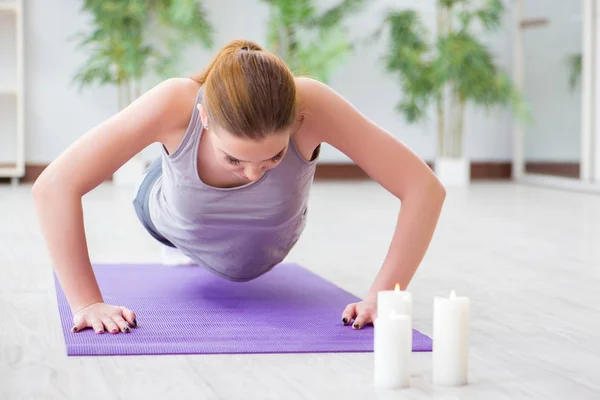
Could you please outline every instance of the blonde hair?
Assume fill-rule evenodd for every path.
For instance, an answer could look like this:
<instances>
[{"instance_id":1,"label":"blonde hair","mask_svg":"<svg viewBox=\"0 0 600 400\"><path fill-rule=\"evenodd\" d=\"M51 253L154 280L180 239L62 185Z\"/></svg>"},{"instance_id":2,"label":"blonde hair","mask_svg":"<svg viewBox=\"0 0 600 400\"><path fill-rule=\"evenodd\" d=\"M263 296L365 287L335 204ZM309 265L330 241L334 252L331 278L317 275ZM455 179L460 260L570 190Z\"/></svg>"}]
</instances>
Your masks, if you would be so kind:
<instances>
[{"instance_id":1,"label":"blonde hair","mask_svg":"<svg viewBox=\"0 0 600 400\"><path fill-rule=\"evenodd\" d=\"M246 40L234 40L221 49L206 69L192 78L204 87L203 103L208 115L209 125L216 124L238 137L260 140L269 135L283 132L294 124L297 108L297 93L293 74L287 65L276 55L264 50L256 43Z\"/></svg>"}]
</instances>

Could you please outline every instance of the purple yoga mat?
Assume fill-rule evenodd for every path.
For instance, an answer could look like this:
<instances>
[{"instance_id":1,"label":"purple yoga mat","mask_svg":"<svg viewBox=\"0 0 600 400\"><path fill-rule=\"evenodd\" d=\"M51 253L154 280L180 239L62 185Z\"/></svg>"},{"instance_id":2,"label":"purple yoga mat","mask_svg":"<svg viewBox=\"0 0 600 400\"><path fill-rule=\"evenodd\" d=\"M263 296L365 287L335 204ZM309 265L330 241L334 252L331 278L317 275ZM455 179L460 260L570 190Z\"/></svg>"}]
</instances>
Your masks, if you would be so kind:
<instances>
[{"instance_id":1,"label":"purple yoga mat","mask_svg":"<svg viewBox=\"0 0 600 400\"><path fill-rule=\"evenodd\" d=\"M358 298L296 264L281 264L268 273L252 281L243 283L230 282L196 266L168 266L149 264L96 264L94 269L106 303L125 306L136 312L139 326L127 334L97 334L91 329L72 334L72 314L59 284L55 280L60 316L68 355L147 355L170 354L267 353L366 352L373 352L373 326L369 325L359 331L341 324L341 314L347 304L358 301ZM413 330L413 351L431 351L432 343L428 336Z\"/></svg>"}]
</instances>

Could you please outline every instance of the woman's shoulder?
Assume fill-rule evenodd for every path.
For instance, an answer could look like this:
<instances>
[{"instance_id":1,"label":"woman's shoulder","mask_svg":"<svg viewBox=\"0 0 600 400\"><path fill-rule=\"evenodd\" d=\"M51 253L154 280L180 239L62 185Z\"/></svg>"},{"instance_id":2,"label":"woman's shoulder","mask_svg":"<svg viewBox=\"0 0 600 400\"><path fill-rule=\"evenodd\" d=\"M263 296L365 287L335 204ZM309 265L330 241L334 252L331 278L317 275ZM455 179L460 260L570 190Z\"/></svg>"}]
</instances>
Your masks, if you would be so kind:
<instances>
[{"instance_id":1,"label":"woman's shoulder","mask_svg":"<svg viewBox=\"0 0 600 400\"><path fill-rule=\"evenodd\" d=\"M163 80L159 85L163 85L174 90L187 90L197 92L201 87L200 83L188 77L173 77Z\"/></svg>"},{"instance_id":2,"label":"woman's shoulder","mask_svg":"<svg viewBox=\"0 0 600 400\"><path fill-rule=\"evenodd\" d=\"M196 106L195 104L198 92L201 86L200 84L192 79L183 77L172 77L164 80L157 84L153 90L155 91L154 96L162 97L161 104L165 105L159 110L152 110L162 117L163 125L165 129L161 136L161 141L168 151L172 151L178 147L184 135Z\"/></svg>"},{"instance_id":3,"label":"woman's shoulder","mask_svg":"<svg viewBox=\"0 0 600 400\"><path fill-rule=\"evenodd\" d=\"M307 106L310 104L305 100L310 100L322 89L321 86L325 84L313 78L308 77L304 76L296 76L295 79L296 89L302 106Z\"/></svg>"},{"instance_id":4,"label":"woman's shoulder","mask_svg":"<svg viewBox=\"0 0 600 400\"><path fill-rule=\"evenodd\" d=\"M140 100L145 104L151 105L154 109L150 111L165 118L165 121L169 121L176 124L187 119L193 110L196 96L200 88L200 84L189 78L181 78L177 77L166 79L158 83L144 94Z\"/></svg>"},{"instance_id":5,"label":"woman's shoulder","mask_svg":"<svg viewBox=\"0 0 600 400\"><path fill-rule=\"evenodd\" d=\"M331 109L335 106L335 103L340 97L330 86L316 79L308 77L296 77L295 79L299 102L300 113L309 119L312 119L315 124L313 128L321 127L321 123L326 121L323 117L331 113Z\"/></svg>"},{"instance_id":6,"label":"woman's shoulder","mask_svg":"<svg viewBox=\"0 0 600 400\"><path fill-rule=\"evenodd\" d=\"M293 134L293 139L298 150L302 156L307 161L311 161L314 157L321 142L319 135L319 122L317 105L314 100L318 93L318 85L321 83L309 77L296 77L295 80L298 97L298 102L300 126Z\"/></svg>"},{"instance_id":7,"label":"woman's shoulder","mask_svg":"<svg viewBox=\"0 0 600 400\"><path fill-rule=\"evenodd\" d=\"M183 106L188 105L193 106L198 92L201 86L198 82L190 78L180 77L174 77L163 80L156 86L161 88L161 92L168 97L171 101L175 101L178 106Z\"/></svg>"}]
</instances>

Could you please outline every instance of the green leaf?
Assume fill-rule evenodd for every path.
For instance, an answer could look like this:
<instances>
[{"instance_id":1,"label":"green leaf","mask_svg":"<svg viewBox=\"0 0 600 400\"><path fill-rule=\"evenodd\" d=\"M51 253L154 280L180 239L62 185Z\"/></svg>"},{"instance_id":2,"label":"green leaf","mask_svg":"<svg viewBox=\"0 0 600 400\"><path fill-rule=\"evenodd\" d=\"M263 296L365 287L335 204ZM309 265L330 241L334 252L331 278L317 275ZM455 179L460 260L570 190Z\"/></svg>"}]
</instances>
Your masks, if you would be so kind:
<instances>
[{"instance_id":1,"label":"green leaf","mask_svg":"<svg viewBox=\"0 0 600 400\"><path fill-rule=\"evenodd\" d=\"M461 99L473 101L484 106L506 105L510 99L511 86L508 82L505 74L501 74L497 69L490 51L474 37L464 32L459 32L440 38L438 45L439 57L444 60L444 68L453 86L458 93Z\"/></svg>"},{"instance_id":2,"label":"green leaf","mask_svg":"<svg viewBox=\"0 0 600 400\"><path fill-rule=\"evenodd\" d=\"M329 79L336 67L345 61L352 51L352 47L346 38L346 34L341 23L343 18L353 12L357 12L365 0L343 0L320 14L310 0L261 0L270 6L267 30L267 49L276 54L284 60L297 75L308 75L325 82Z\"/></svg>"},{"instance_id":3,"label":"green leaf","mask_svg":"<svg viewBox=\"0 0 600 400\"><path fill-rule=\"evenodd\" d=\"M479 20L483 26L485 30L489 31L497 29L501 27L502 21L502 15L504 11L502 0L487 0L485 6L475 11L474 14Z\"/></svg>"},{"instance_id":4,"label":"green leaf","mask_svg":"<svg viewBox=\"0 0 600 400\"><path fill-rule=\"evenodd\" d=\"M388 14L384 22L389 30L389 37L385 59L385 66L388 71L399 75L400 86L404 95L404 99L396 107L398 111L402 113L408 122L415 122L422 118L428 105L436 98L444 82L443 70L439 62L431 56L431 47L427 42L427 32L416 11L411 10L397 12L393 11Z\"/></svg>"},{"instance_id":5,"label":"green leaf","mask_svg":"<svg viewBox=\"0 0 600 400\"><path fill-rule=\"evenodd\" d=\"M330 28L340 24L344 18L351 14L356 13L361 10L365 4L365 0L344 0L339 4L330 8L321 15L312 18L307 22L307 26L314 27Z\"/></svg>"},{"instance_id":6,"label":"green leaf","mask_svg":"<svg viewBox=\"0 0 600 400\"><path fill-rule=\"evenodd\" d=\"M345 36L344 30L341 27L323 28L316 39L308 43L299 45L294 63L291 67L297 75L308 75L323 82L327 82L330 78L337 65L346 61L351 51L351 47Z\"/></svg>"},{"instance_id":7,"label":"green leaf","mask_svg":"<svg viewBox=\"0 0 600 400\"><path fill-rule=\"evenodd\" d=\"M78 69L72 80L82 88L95 84L118 84L122 82L135 82L155 74L161 74L168 70L174 75L182 72L182 65L176 63L182 50L188 44L197 43L205 47L213 47L213 29L199 0L84 0L80 10L91 17L92 22L89 28L76 33L68 39L74 42L76 51L86 54L87 59Z\"/></svg>"}]
</instances>

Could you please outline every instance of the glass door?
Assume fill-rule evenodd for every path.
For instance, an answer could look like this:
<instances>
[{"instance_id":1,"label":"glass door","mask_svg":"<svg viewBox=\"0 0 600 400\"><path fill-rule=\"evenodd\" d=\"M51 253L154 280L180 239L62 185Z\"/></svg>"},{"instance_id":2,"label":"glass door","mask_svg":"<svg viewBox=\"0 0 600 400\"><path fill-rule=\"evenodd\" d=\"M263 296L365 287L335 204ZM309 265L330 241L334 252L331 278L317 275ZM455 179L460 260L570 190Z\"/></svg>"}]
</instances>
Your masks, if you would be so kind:
<instances>
[{"instance_id":1,"label":"glass door","mask_svg":"<svg viewBox=\"0 0 600 400\"><path fill-rule=\"evenodd\" d=\"M547 0L542 2L538 0L523 0L521 19L518 27L521 31L523 56L522 61L522 91L531 111L532 121L522 127L523 137L523 174L553 176L577 179L581 178L582 154L582 57L583 50L582 1Z\"/></svg>"},{"instance_id":2,"label":"glass door","mask_svg":"<svg viewBox=\"0 0 600 400\"><path fill-rule=\"evenodd\" d=\"M600 4L595 0L575 0L571 1L551 0L516 0L513 14L516 26L514 32L514 80L524 95L531 112L532 121L527 124L515 124L512 174L515 181L530 184L535 184L566 189L600 192Z\"/></svg>"}]
</instances>

